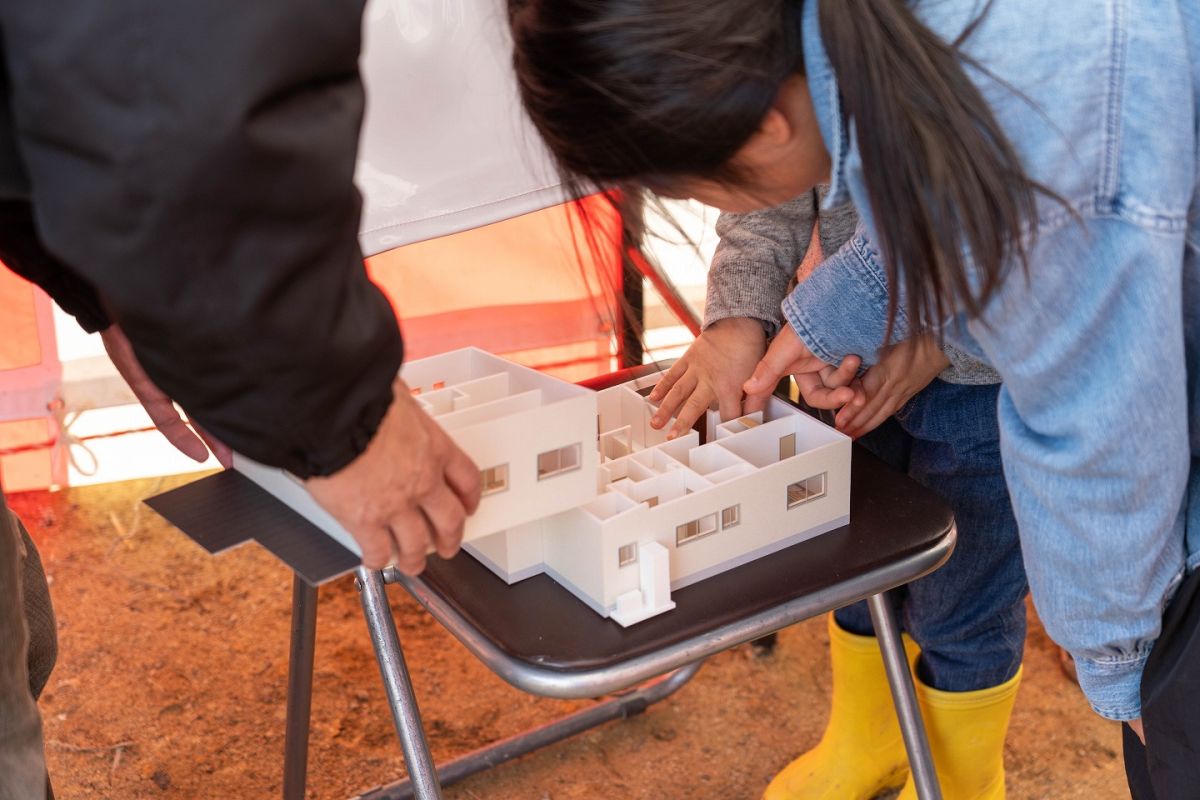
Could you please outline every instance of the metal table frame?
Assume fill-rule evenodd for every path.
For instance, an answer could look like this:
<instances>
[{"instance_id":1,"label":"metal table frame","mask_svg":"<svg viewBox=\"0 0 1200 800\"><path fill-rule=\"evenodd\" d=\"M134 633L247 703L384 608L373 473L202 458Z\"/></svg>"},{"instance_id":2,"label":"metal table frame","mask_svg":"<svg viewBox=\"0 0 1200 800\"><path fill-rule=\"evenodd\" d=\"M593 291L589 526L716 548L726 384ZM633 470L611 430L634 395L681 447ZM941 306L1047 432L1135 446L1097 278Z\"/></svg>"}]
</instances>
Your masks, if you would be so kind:
<instances>
[{"instance_id":1,"label":"metal table frame","mask_svg":"<svg viewBox=\"0 0 1200 800\"><path fill-rule=\"evenodd\" d=\"M676 691L694 675L706 657L866 597L881 648L918 796L924 800L941 798L896 617L888 595L889 590L927 574L946 560L952 551L955 536L952 528L936 546L849 581L840 582L743 620L611 667L567 673L538 667L510 657L496 647L418 577L405 576L394 569L375 571L360 567L356 573L356 584L410 778L362 793L355 800L441 799L441 787L608 721L637 714ZM469 753L439 768L433 764L386 592L388 583L399 583L471 652L511 685L530 693L557 698L598 697L646 684L546 725ZM311 698L317 591L298 576L294 580L283 794L285 800L303 800L306 788L308 728Z\"/></svg>"},{"instance_id":2,"label":"metal table frame","mask_svg":"<svg viewBox=\"0 0 1200 800\"><path fill-rule=\"evenodd\" d=\"M707 627L667 644L640 647L635 655L593 668L551 668L504 652L425 579L406 576L393 569L374 571L356 567L356 584L410 778L360 794L355 800L440 799L441 787L613 719L632 716L669 696L692 678L705 658L815 616L866 598L878 639L917 791L921 800L938 800L941 796L889 592L934 570L951 555L956 534L947 512L945 524L915 548L879 561L849 577L809 586L804 593ZM318 585L355 567L359 559L241 475L225 471L151 499L146 502L209 552L218 553L252 537L280 557L294 572L283 791L284 800L305 799ZM534 694L559 698L590 698L615 695L547 725L476 750L438 768L433 764L386 592L389 583L398 583L477 657L511 685ZM583 383L596 388L635 376L636 368Z\"/></svg>"}]
</instances>

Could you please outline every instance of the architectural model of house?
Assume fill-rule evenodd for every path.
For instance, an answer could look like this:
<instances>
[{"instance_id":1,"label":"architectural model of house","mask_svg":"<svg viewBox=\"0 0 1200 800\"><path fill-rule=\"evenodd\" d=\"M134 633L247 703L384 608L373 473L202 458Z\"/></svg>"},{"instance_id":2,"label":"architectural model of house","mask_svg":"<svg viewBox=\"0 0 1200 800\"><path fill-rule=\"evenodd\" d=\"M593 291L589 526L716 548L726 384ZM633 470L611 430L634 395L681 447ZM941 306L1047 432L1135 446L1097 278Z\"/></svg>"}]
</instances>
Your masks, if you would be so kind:
<instances>
[{"instance_id":1,"label":"architectural model of house","mask_svg":"<svg viewBox=\"0 0 1200 800\"><path fill-rule=\"evenodd\" d=\"M475 349L465 349L405 364L401 374L422 406L481 468L483 493L478 512L467 521L463 548L510 584L544 572L597 612L627 626L675 607L670 592L846 524L850 497L850 439L775 397L766 410L724 423L710 410L702 427L672 441L648 423L655 409L642 394L662 376L658 374L596 392L542 374ZM235 467L354 552L361 552L349 534L314 502L298 479L235 455Z\"/></svg>"}]
</instances>

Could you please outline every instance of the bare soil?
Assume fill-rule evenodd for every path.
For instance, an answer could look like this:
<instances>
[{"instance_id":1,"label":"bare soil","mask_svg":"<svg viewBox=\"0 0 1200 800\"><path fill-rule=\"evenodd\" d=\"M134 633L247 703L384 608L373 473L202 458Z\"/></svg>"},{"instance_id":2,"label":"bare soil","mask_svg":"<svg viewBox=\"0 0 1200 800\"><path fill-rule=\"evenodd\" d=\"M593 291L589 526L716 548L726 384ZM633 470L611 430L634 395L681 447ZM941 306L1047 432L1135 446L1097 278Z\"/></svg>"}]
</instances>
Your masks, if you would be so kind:
<instances>
[{"instance_id":1,"label":"bare soil","mask_svg":"<svg viewBox=\"0 0 1200 800\"><path fill-rule=\"evenodd\" d=\"M291 588L291 572L255 544L212 558L140 503L142 498L194 478L190 476L13 496L9 501L38 543L51 578L60 631L60 660L42 702L50 768L59 798L244 798L280 796ZM449 788L445 795L453 800L692 799L756 798L775 771L818 740L825 721L829 680L824 621L815 619L782 632L775 652L764 657L747 645L712 658L681 692L632 720L615 722ZM346 578L320 590L309 798L346 798L403 776L404 766L352 582ZM1126 798L1118 726L1092 715L1075 686L1060 672L1057 652L1033 618L1024 678L1006 746L1009 798ZM527 696L497 679L398 588L391 588L392 604L434 756L444 760L586 705Z\"/></svg>"}]
</instances>

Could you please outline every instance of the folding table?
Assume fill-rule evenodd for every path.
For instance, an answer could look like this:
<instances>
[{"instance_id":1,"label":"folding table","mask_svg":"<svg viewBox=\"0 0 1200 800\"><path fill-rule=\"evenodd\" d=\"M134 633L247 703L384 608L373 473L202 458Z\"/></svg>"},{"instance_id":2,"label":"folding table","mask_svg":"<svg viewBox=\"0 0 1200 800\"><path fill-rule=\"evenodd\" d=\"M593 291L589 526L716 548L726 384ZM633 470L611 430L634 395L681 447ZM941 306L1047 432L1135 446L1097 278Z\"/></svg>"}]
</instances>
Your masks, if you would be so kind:
<instances>
[{"instance_id":1,"label":"folding table","mask_svg":"<svg viewBox=\"0 0 1200 800\"><path fill-rule=\"evenodd\" d=\"M889 592L933 570L949 557L956 537L952 513L938 497L856 446L853 457L850 524L672 593L676 609L626 629L599 616L543 574L509 586L467 554L447 561L433 557L421 577L361 568L354 555L243 476L229 470L147 500L150 506L214 554L253 537L295 570L283 793L285 800L304 798L318 585L353 569L410 778L359 794L359 800L440 799L440 787L606 721L638 713L686 684L706 657L865 597L870 606L919 797L941 798ZM397 582L472 652L510 684L535 694L563 698L593 698L645 684L544 727L489 746L435 769L426 741L385 589ZM630 378L628 371L591 384L596 387Z\"/></svg>"}]
</instances>

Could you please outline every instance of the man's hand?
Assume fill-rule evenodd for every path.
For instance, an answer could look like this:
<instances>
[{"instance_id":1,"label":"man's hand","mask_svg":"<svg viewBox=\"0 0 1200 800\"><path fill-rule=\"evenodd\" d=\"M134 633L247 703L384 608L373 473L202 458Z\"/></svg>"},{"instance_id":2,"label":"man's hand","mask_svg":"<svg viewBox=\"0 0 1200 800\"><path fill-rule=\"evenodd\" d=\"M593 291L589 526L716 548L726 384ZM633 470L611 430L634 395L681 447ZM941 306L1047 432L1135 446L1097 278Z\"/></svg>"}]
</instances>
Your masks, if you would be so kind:
<instances>
[{"instance_id":1,"label":"man's hand","mask_svg":"<svg viewBox=\"0 0 1200 800\"><path fill-rule=\"evenodd\" d=\"M857 400L843 407L835 418L836 428L855 439L875 429L936 378L950 363L933 336L916 336L886 349L879 363L869 368L861 380L853 385L862 391Z\"/></svg>"},{"instance_id":2,"label":"man's hand","mask_svg":"<svg viewBox=\"0 0 1200 800\"><path fill-rule=\"evenodd\" d=\"M369 445L355 460L332 476L309 479L306 484L313 497L344 526L361 546L363 565L374 570L386 566L395 555L398 568L413 576L423 570L431 545L444 558L452 557L459 549L466 517L477 509L481 491L481 474L476 466L411 396L409 388L398 379L393 383L394 399Z\"/></svg>"},{"instance_id":3,"label":"man's hand","mask_svg":"<svg viewBox=\"0 0 1200 800\"><path fill-rule=\"evenodd\" d=\"M716 400L723 422L741 415L743 394L742 385L751 374L766 350L766 339L762 324L758 320L746 318L727 318L712 324L696 339L685 354L671 367L649 395L648 400L660 404L650 422L652 428L661 429L673 415L677 420L667 435L670 440L686 432Z\"/></svg>"},{"instance_id":4,"label":"man's hand","mask_svg":"<svg viewBox=\"0 0 1200 800\"><path fill-rule=\"evenodd\" d=\"M747 396L744 409L746 413L763 409L778 383L785 375L794 375L803 398L812 407L825 409L840 408L855 399L856 393L848 385L854 377L861 362L858 356L847 356L836 369L812 355L790 326L785 324L743 388Z\"/></svg>"},{"instance_id":5,"label":"man's hand","mask_svg":"<svg viewBox=\"0 0 1200 800\"><path fill-rule=\"evenodd\" d=\"M185 455L198 462L206 462L210 450L223 467L228 468L232 466L232 453L230 448L209 434L193 422L189 428L171 399L155 385L140 365L130 343L118 326L114 324L99 334L110 358L146 411L155 426L172 445Z\"/></svg>"}]
</instances>

